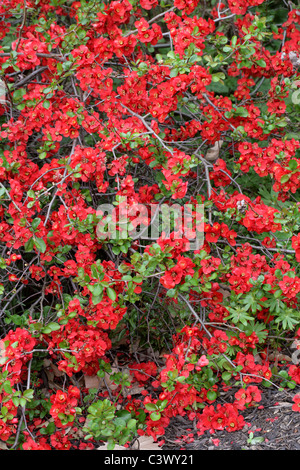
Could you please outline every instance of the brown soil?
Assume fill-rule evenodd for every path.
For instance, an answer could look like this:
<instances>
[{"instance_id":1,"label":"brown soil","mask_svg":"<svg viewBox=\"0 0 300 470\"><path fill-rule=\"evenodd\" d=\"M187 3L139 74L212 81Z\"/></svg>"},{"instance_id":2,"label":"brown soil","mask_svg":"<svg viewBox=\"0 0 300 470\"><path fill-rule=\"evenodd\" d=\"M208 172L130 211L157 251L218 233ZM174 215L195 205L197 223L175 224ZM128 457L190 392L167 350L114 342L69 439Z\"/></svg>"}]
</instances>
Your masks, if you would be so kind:
<instances>
[{"instance_id":1,"label":"brown soil","mask_svg":"<svg viewBox=\"0 0 300 470\"><path fill-rule=\"evenodd\" d=\"M296 389L281 392L269 389L264 391L260 405L264 408L251 408L241 412L244 417L246 424L242 430L230 433L226 431L216 431L213 435L208 431L201 436L198 436L192 421L182 417L178 417L173 420L168 428L164 437L166 443L161 449L170 450L176 450L180 449L191 450L300 450L300 413L292 411L293 397L300 391ZM193 433L194 442L185 442L184 436ZM215 439L219 439L219 445L213 444ZM252 442L249 440L251 431L253 433ZM255 441L253 438L261 438Z\"/></svg>"}]
</instances>

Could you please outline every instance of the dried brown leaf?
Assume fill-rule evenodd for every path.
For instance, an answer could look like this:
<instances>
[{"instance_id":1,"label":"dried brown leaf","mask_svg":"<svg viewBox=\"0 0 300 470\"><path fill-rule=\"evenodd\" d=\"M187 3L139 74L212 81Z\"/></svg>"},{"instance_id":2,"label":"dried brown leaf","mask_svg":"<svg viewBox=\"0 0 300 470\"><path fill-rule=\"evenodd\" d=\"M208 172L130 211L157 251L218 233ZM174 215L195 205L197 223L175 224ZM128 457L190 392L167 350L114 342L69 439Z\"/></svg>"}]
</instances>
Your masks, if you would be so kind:
<instances>
[{"instance_id":1,"label":"dried brown leaf","mask_svg":"<svg viewBox=\"0 0 300 470\"><path fill-rule=\"evenodd\" d=\"M222 294L224 299L230 297L231 295L231 293L227 290L225 290L221 288L217 291L220 292Z\"/></svg>"},{"instance_id":2,"label":"dried brown leaf","mask_svg":"<svg viewBox=\"0 0 300 470\"><path fill-rule=\"evenodd\" d=\"M113 450L122 450L120 451L127 450L131 450L127 448L122 446L116 445L115 446ZM104 445L99 447L95 450L105 451L108 450L108 444L106 444Z\"/></svg>"},{"instance_id":3,"label":"dried brown leaf","mask_svg":"<svg viewBox=\"0 0 300 470\"><path fill-rule=\"evenodd\" d=\"M207 152L204 158L208 161L212 162L216 161L219 157L220 150L223 143L223 141L221 140L216 142L215 143Z\"/></svg>"},{"instance_id":4,"label":"dried brown leaf","mask_svg":"<svg viewBox=\"0 0 300 470\"><path fill-rule=\"evenodd\" d=\"M140 344L140 340L138 338L137 340L129 344L129 350L130 354L134 354L138 352Z\"/></svg>"},{"instance_id":5,"label":"dried brown leaf","mask_svg":"<svg viewBox=\"0 0 300 470\"><path fill-rule=\"evenodd\" d=\"M47 427L49 423L50 423L54 421L54 418L50 418L49 420L44 421L40 424L36 425L36 427L37 429Z\"/></svg>"},{"instance_id":6,"label":"dried brown leaf","mask_svg":"<svg viewBox=\"0 0 300 470\"><path fill-rule=\"evenodd\" d=\"M141 394L141 393L145 388L140 386L137 384L134 385L130 388L128 390L128 394L132 395L136 395Z\"/></svg>"},{"instance_id":7,"label":"dried brown leaf","mask_svg":"<svg viewBox=\"0 0 300 470\"><path fill-rule=\"evenodd\" d=\"M57 366L53 363L51 363L51 365L53 372L55 376L55 377L59 377L64 376L65 373L64 372L59 370Z\"/></svg>"},{"instance_id":8,"label":"dried brown leaf","mask_svg":"<svg viewBox=\"0 0 300 470\"><path fill-rule=\"evenodd\" d=\"M48 359L44 359L43 363L45 372L46 373L49 384L54 382L55 377L60 377L64 375L64 372L59 370L57 366L50 360Z\"/></svg>"},{"instance_id":9,"label":"dried brown leaf","mask_svg":"<svg viewBox=\"0 0 300 470\"><path fill-rule=\"evenodd\" d=\"M276 353L271 353L268 357L269 360L271 361L276 360L277 362L280 361L284 361L291 362L292 360L292 358L291 357L284 354L278 353L280 352L274 352Z\"/></svg>"},{"instance_id":10,"label":"dried brown leaf","mask_svg":"<svg viewBox=\"0 0 300 470\"><path fill-rule=\"evenodd\" d=\"M90 376L86 375L84 375L85 387L85 388L89 389L94 388L98 389L99 388L101 384L100 379L97 375Z\"/></svg>"},{"instance_id":11,"label":"dried brown leaf","mask_svg":"<svg viewBox=\"0 0 300 470\"><path fill-rule=\"evenodd\" d=\"M161 447L157 444L159 443L155 442L152 436L141 436L140 438L136 440L133 447L134 449L145 450L161 450Z\"/></svg>"},{"instance_id":12,"label":"dried brown leaf","mask_svg":"<svg viewBox=\"0 0 300 470\"><path fill-rule=\"evenodd\" d=\"M141 436L136 440L131 448L123 447L124 446L115 445L114 449L112 450L161 450L161 448L158 444L158 443L154 441L153 437L149 436ZM98 446L97 450L107 450L107 444L104 445L99 447Z\"/></svg>"},{"instance_id":13,"label":"dried brown leaf","mask_svg":"<svg viewBox=\"0 0 300 470\"><path fill-rule=\"evenodd\" d=\"M0 441L0 450L8 450L8 448L6 444L4 443L6 442Z\"/></svg>"},{"instance_id":14,"label":"dried brown leaf","mask_svg":"<svg viewBox=\"0 0 300 470\"><path fill-rule=\"evenodd\" d=\"M279 402L275 405L270 407L270 408L275 409L279 409L285 407L290 407L294 404L287 402Z\"/></svg>"}]
</instances>

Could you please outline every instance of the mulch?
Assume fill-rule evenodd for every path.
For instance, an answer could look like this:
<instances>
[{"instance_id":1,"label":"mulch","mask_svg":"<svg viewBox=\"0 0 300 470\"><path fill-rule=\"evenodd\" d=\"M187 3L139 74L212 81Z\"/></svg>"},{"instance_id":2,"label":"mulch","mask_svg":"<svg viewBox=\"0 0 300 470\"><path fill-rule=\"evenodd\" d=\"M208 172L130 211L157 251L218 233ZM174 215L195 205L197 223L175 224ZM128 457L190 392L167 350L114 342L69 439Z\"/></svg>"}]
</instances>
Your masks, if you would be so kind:
<instances>
[{"instance_id":1,"label":"mulch","mask_svg":"<svg viewBox=\"0 0 300 470\"><path fill-rule=\"evenodd\" d=\"M212 434L207 430L203 435L198 436L196 431L193 427L193 422L184 417L177 417L172 420L164 436L165 444L161 449L170 450L177 450L181 449L194 451L201 450L295 450L300 450L300 413L296 412L292 410L293 400L294 395L300 391L296 389L280 391L268 389L263 392L261 401L258 407L245 410L240 412L244 417L246 424L241 430L230 433L226 431L217 431ZM190 436L194 436L190 439L184 436ZM255 438L261 438L255 442ZM253 436L249 435L253 432Z\"/></svg>"}]
</instances>

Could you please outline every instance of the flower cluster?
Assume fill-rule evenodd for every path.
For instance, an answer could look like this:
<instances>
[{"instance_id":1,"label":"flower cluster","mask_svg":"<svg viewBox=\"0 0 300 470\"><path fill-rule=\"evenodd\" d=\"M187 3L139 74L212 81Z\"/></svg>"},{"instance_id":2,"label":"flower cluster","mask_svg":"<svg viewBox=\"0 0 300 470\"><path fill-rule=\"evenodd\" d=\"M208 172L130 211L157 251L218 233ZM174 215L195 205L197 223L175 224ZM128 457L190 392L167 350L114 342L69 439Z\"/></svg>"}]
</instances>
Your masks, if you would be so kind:
<instances>
[{"instance_id":1,"label":"flower cluster","mask_svg":"<svg viewBox=\"0 0 300 470\"><path fill-rule=\"evenodd\" d=\"M68 392L58 391L57 393L50 396L50 400L51 404L50 413L58 427L64 427L73 422L75 418L76 414L76 407L78 403L80 396L80 390L74 386L70 386L67 391Z\"/></svg>"},{"instance_id":2,"label":"flower cluster","mask_svg":"<svg viewBox=\"0 0 300 470\"><path fill-rule=\"evenodd\" d=\"M183 438L185 445L197 434L242 430L245 410L258 405L266 386L295 388L300 382L300 366L281 351L298 355L300 280L300 215L298 197L300 187L299 80L300 14L291 3L274 0L229 0L204 6L197 0L175 0L171 6L157 0L109 0L104 3L80 1L66 2L2 0L0 7L0 139L0 440L8 449L35 450L92 449L106 439L108 446L127 445L140 435L163 436L172 419L180 416L193 422L193 430ZM293 411L299 411L299 395L294 396ZM224 401L223 391L233 393L229 402Z\"/></svg>"}]
</instances>

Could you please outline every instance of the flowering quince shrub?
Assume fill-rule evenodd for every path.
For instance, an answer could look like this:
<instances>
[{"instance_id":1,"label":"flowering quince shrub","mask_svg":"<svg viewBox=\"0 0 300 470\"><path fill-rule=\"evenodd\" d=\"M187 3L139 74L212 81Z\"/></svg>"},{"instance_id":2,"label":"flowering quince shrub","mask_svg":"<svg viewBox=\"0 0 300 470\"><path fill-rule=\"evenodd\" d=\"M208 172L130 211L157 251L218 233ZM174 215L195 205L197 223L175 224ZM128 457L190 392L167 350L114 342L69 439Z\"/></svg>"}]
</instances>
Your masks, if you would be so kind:
<instances>
[{"instance_id":1,"label":"flowering quince shrub","mask_svg":"<svg viewBox=\"0 0 300 470\"><path fill-rule=\"evenodd\" d=\"M232 433L245 427L244 410L258 406L267 387L292 390L300 386L300 316L299 312L300 280L300 116L300 11L293 3L276 0L177 0L169 3L164 0L75 1L69 0L2 0L0 6L0 246L0 448L24 450L90 450L102 444L128 446L137 436L146 435L162 442L170 421L180 415L193 422L194 436L225 430ZM204 242L194 250L189 233L182 234L175 220L154 239L143 237L143 230L131 237L133 229L151 226L154 217L151 208L172 207L175 203L181 212L188 206L192 228L203 227ZM97 209L106 203L115 207L116 236L100 237L99 227L107 228L104 211ZM300 412L300 396L294 391L292 410ZM230 401L218 400L225 391ZM195 209L203 206L203 218Z\"/></svg>"}]
</instances>

